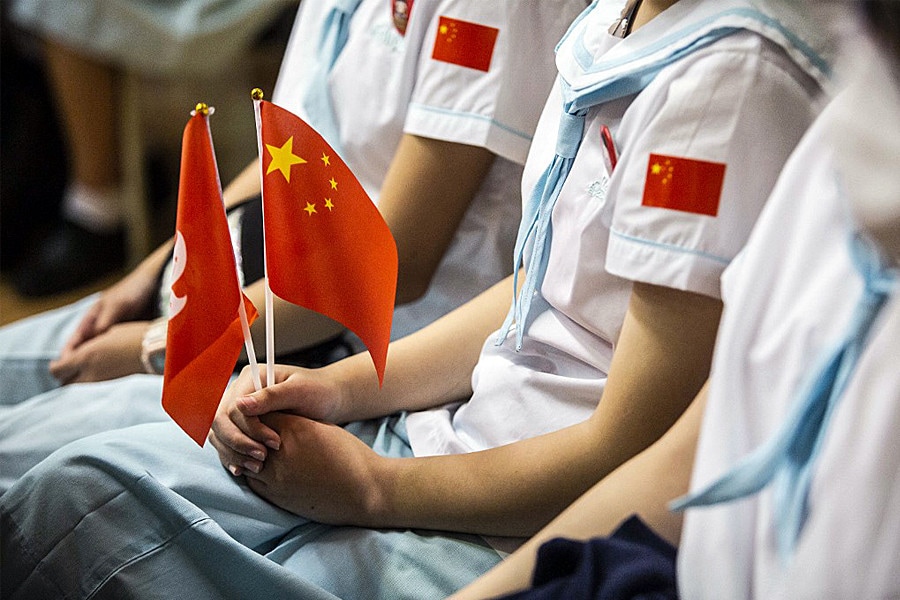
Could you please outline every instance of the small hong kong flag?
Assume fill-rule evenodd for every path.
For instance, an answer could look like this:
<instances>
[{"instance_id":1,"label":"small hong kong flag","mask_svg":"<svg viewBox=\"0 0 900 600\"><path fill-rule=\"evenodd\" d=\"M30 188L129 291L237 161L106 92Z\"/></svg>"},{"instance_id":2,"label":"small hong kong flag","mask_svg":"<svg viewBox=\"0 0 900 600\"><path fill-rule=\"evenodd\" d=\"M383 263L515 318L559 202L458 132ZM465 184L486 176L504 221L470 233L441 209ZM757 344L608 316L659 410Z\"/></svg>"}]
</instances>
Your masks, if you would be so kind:
<instances>
[{"instance_id":1,"label":"small hong kong flag","mask_svg":"<svg viewBox=\"0 0 900 600\"><path fill-rule=\"evenodd\" d=\"M642 202L643 206L658 207L715 217L717 215L726 167L726 164L650 153Z\"/></svg>"},{"instance_id":2,"label":"small hong kong flag","mask_svg":"<svg viewBox=\"0 0 900 600\"><path fill-rule=\"evenodd\" d=\"M496 40L500 29L471 22L440 16L432 56L434 60L445 62L486 72L489 70Z\"/></svg>"},{"instance_id":3,"label":"small hong kong flag","mask_svg":"<svg viewBox=\"0 0 900 600\"><path fill-rule=\"evenodd\" d=\"M204 444L221 398L237 361L244 340L240 313L243 302L248 326L257 317L257 311L241 291L208 123L208 108L199 105L184 129L178 196L170 306L168 320L162 403L166 412L199 446Z\"/></svg>"}]
</instances>

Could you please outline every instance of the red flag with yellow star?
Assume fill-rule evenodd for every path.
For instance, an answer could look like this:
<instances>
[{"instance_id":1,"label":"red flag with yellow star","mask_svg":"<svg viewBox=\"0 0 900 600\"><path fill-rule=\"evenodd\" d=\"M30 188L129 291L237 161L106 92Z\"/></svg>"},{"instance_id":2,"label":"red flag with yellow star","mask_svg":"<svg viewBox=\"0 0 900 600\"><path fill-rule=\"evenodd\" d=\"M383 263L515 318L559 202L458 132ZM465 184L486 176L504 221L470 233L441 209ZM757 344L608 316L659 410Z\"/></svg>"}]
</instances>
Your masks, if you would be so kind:
<instances>
[{"instance_id":1,"label":"red flag with yellow star","mask_svg":"<svg viewBox=\"0 0 900 600\"><path fill-rule=\"evenodd\" d=\"M432 59L486 72L489 71L496 40L499 33L499 29L477 23L441 16L438 25L432 53Z\"/></svg>"},{"instance_id":2,"label":"red flag with yellow star","mask_svg":"<svg viewBox=\"0 0 900 600\"><path fill-rule=\"evenodd\" d=\"M162 404L165 410L180 427L202 447L205 441L220 401L239 356L244 339L239 304L244 303L249 325L258 316L254 307L241 291L206 114L196 111L184 129L178 197L173 269L167 331Z\"/></svg>"},{"instance_id":3,"label":"red flag with yellow star","mask_svg":"<svg viewBox=\"0 0 900 600\"><path fill-rule=\"evenodd\" d=\"M723 163L704 161L688 158L650 153L642 202L643 206L659 207L715 217L717 215L726 167Z\"/></svg>"},{"instance_id":4,"label":"red flag with yellow star","mask_svg":"<svg viewBox=\"0 0 900 600\"><path fill-rule=\"evenodd\" d=\"M259 100L264 227L267 275L271 291L285 300L323 314L345 326L359 336L370 352L381 383L383 378L395 299L398 265L396 244L385 221L350 169L320 135L297 116L274 104Z\"/></svg>"}]
</instances>

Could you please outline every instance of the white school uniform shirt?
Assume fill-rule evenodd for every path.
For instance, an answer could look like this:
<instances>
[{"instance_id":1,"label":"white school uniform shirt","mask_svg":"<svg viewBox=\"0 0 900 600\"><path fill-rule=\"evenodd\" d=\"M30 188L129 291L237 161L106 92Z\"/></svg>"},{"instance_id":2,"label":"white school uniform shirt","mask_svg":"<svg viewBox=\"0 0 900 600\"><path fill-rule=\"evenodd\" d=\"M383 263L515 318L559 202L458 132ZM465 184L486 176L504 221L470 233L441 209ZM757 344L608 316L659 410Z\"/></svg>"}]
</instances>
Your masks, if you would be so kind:
<instances>
[{"instance_id":1,"label":"white school uniform shirt","mask_svg":"<svg viewBox=\"0 0 900 600\"><path fill-rule=\"evenodd\" d=\"M394 27L391 0L363 0L351 19L348 41L329 74L329 89L340 136L339 152L376 204L383 181L403 133L486 148L498 156L462 222L424 298L396 309L392 334L394 339L415 331L476 295L511 272L510 256L520 213L518 190L522 168L542 106L555 75L552 48L584 5L584 0L555 0L549 1L415 0L404 35ZM273 102L309 120L302 103L311 77L310 62L315 61L322 23L335 2L302 2L273 94ZM440 16L498 29L488 72L433 59L431 54L437 37Z\"/></svg>"},{"instance_id":2,"label":"white school uniform shirt","mask_svg":"<svg viewBox=\"0 0 900 600\"><path fill-rule=\"evenodd\" d=\"M486 341L472 379L474 393L467 403L409 415L408 424L413 450L418 455L466 452L493 447L562 428L586 419L600 400L634 280L719 297L719 274L741 248L783 164L813 118L820 85L778 45L752 32L737 32L663 69L642 92L594 107L588 114L583 140L552 215L553 234L546 277L531 310L535 316L526 332L521 352L516 352L513 331L499 347L493 335ZM697 2L683 1L623 41L606 33L624 3L599 1L575 24L557 51L557 67L570 80L591 71L592 66L610 57L637 56L690 19ZM640 205L650 152L728 164L717 217ZM522 188L526 198L554 154L562 102L558 84L547 101L526 165ZM610 174L599 130L607 124L618 147L618 166Z\"/></svg>"},{"instance_id":3,"label":"white school uniform shirt","mask_svg":"<svg viewBox=\"0 0 900 600\"><path fill-rule=\"evenodd\" d=\"M832 102L793 154L746 248L723 276L724 313L690 489L702 489L772 437L797 399L799 388L846 331L863 286L849 254L849 239L855 229L850 206L882 194L895 216L900 210L900 174L896 168L900 147L900 96L895 85L891 103L879 104L891 84L891 74L871 59L860 67L878 75L864 78ZM895 293L873 325L867 346L829 424L823 446L814 464L809 500L809 514L792 555L784 563L776 548L771 488L735 502L687 510L679 553L678 580L683 599L883 599L900 597L900 349L900 300ZM875 130L868 144L860 129Z\"/></svg>"}]
</instances>

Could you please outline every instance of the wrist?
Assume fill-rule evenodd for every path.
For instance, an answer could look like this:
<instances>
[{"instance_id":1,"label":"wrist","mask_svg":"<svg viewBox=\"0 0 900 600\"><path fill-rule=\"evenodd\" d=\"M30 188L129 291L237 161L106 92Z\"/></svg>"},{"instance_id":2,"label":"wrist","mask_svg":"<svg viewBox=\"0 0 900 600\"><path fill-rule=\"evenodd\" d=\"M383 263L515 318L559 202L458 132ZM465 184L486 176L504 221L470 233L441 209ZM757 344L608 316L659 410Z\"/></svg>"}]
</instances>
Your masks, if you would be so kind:
<instances>
[{"instance_id":1,"label":"wrist","mask_svg":"<svg viewBox=\"0 0 900 600\"><path fill-rule=\"evenodd\" d=\"M365 493L360 496L359 514L363 521L360 525L366 527L391 527L398 526L397 513L394 509L396 505L392 492L395 488L395 482L397 478L397 469L404 460L382 456L375 454L369 469L369 480L365 488Z\"/></svg>"},{"instance_id":2,"label":"wrist","mask_svg":"<svg viewBox=\"0 0 900 600\"><path fill-rule=\"evenodd\" d=\"M316 369L318 375L322 377L323 384L330 388L329 393L332 399L329 414L323 419L328 422L339 424L344 424L355 421L365 420L365 417L361 417L356 409L355 390L352 371L347 369L347 358Z\"/></svg>"},{"instance_id":3,"label":"wrist","mask_svg":"<svg viewBox=\"0 0 900 600\"><path fill-rule=\"evenodd\" d=\"M146 373L161 375L164 371L166 343L167 339L167 328L168 320L163 317L151 322L143 337L141 347L141 361Z\"/></svg>"}]
</instances>

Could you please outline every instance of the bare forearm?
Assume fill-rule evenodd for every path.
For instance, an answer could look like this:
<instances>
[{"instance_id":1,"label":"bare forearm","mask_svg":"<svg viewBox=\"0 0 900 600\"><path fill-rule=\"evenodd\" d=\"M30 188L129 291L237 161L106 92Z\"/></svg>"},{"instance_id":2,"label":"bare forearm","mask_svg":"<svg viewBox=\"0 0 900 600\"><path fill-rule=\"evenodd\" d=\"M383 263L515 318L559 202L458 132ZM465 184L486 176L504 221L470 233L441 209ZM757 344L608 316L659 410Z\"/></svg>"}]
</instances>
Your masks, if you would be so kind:
<instances>
[{"instance_id":1,"label":"bare forearm","mask_svg":"<svg viewBox=\"0 0 900 600\"><path fill-rule=\"evenodd\" d=\"M502 536L530 536L543 527L593 485L607 476L655 440L658 435L652 428L642 432L624 419L604 424L592 419L566 429L489 450L467 454L388 461L386 473L383 477L384 501L372 525L441 529ZM633 498L617 499L613 516L605 522L612 527L626 514ZM629 483L640 485L638 480Z\"/></svg>"},{"instance_id":2,"label":"bare forearm","mask_svg":"<svg viewBox=\"0 0 900 600\"><path fill-rule=\"evenodd\" d=\"M508 309L512 293L512 278L509 277L490 288L474 299L422 329L390 345L383 388L379 389L370 358L365 352L330 367L336 372L334 376L348 385L347 397L351 399L342 416L342 422L365 419L390 414L399 410L420 410L467 398L471 393L471 375L486 338L501 325Z\"/></svg>"},{"instance_id":3,"label":"bare forearm","mask_svg":"<svg viewBox=\"0 0 900 600\"><path fill-rule=\"evenodd\" d=\"M261 184L259 162L257 158L241 171L228 185L223 192L223 196L226 208L231 208L259 194L260 194Z\"/></svg>"},{"instance_id":4,"label":"bare forearm","mask_svg":"<svg viewBox=\"0 0 900 600\"><path fill-rule=\"evenodd\" d=\"M673 425L700 390L707 378L721 305L717 300L653 286L636 284L603 395L590 419L573 427L487 451L462 455L389 462L383 480L387 488L382 514L376 515L388 526L408 526L449 529L499 535L531 535L588 488L653 443Z\"/></svg>"},{"instance_id":5,"label":"bare forearm","mask_svg":"<svg viewBox=\"0 0 900 600\"><path fill-rule=\"evenodd\" d=\"M532 535L613 467L597 460L583 449L596 445L591 428L584 423L557 432L489 450L466 454L385 461L386 472L383 476L383 500L371 523L394 527L412 527L469 532L486 535L519 536Z\"/></svg>"},{"instance_id":6,"label":"bare forearm","mask_svg":"<svg viewBox=\"0 0 900 600\"><path fill-rule=\"evenodd\" d=\"M682 522L681 515L668 510L668 502L687 492L706 399L705 389L679 420L659 441L612 473L593 487L519 549L491 571L453 596L453 600L464 600L495 597L524 589L530 584L539 547L545 542L555 538L581 540L610 535L619 524L631 515L636 514L658 533L677 546L679 540Z\"/></svg>"},{"instance_id":7,"label":"bare forearm","mask_svg":"<svg viewBox=\"0 0 900 600\"><path fill-rule=\"evenodd\" d=\"M275 354L279 356L315 345L333 337L343 330L342 326L325 316L274 297L273 305L275 338ZM257 356L261 359L265 356L265 323L266 319L265 286L264 280L260 280L245 287L244 292L257 308L260 316L250 328Z\"/></svg>"}]
</instances>

